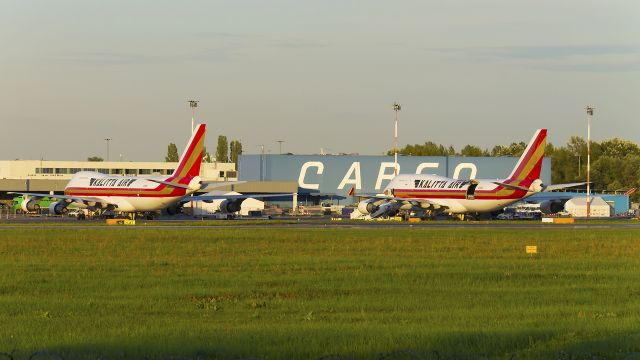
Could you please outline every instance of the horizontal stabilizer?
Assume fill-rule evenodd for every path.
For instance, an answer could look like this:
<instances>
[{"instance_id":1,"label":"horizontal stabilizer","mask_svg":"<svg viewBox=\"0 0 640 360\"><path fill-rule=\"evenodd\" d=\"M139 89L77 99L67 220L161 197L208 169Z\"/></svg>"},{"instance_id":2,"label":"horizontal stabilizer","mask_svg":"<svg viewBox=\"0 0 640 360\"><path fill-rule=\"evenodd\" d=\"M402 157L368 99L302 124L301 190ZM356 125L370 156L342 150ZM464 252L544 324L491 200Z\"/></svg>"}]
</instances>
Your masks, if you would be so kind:
<instances>
[{"instance_id":1,"label":"horizontal stabilizer","mask_svg":"<svg viewBox=\"0 0 640 360\"><path fill-rule=\"evenodd\" d=\"M521 190L529 192L530 190L529 188L521 186L514 185L496 181L495 181L491 183L493 183L500 186L504 186L503 187L515 190Z\"/></svg>"},{"instance_id":2,"label":"horizontal stabilizer","mask_svg":"<svg viewBox=\"0 0 640 360\"><path fill-rule=\"evenodd\" d=\"M188 185L181 184L177 183L170 182L154 179L146 179L146 180L157 183L178 188L185 189L189 189Z\"/></svg>"}]
</instances>

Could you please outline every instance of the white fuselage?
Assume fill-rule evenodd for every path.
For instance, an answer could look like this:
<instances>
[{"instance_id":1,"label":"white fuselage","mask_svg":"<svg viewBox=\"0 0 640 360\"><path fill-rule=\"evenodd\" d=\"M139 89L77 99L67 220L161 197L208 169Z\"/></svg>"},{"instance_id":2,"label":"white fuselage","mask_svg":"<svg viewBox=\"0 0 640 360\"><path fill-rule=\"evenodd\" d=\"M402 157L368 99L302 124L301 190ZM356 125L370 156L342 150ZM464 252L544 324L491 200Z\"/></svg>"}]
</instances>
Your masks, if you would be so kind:
<instances>
[{"instance_id":1,"label":"white fuselage","mask_svg":"<svg viewBox=\"0 0 640 360\"><path fill-rule=\"evenodd\" d=\"M398 198L417 199L427 200L421 205L425 208L437 209L439 207L447 208L447 212L454 213L478 213L495 211L501 209L510 204L521 200L534 194L532 190L526 191L518 189L509 189L495 183L491 180L467 180L455 179L434 175L419 175L402 174L395 177L384 190L384 194ZM529 188L531 181L522 181L520 185ZM510 180L494 180L500 182L507 182Z\"/></svg>"},{"instance_id":2,"label":"white fuselage","mask_svg":"<svg viewBox=\"0 0 640 360\"><path fill-rule=\"evenodd\" d=\"M134 177L116 176L111 176L96 172L89 172L83 171L75 174L65 188L65 195L82 197L97 200L95 201L86 201L77 205L84 207L97 207L107 208L106 204L110 204L115 210L125 212L142 212L159 210L172 205L196 191L199 186L194 186L189 182L184 185L189 185L189 189L178 188L152 181L152 180L168 182L171 177L165 176Z\"/></svg>"}]
</instances>

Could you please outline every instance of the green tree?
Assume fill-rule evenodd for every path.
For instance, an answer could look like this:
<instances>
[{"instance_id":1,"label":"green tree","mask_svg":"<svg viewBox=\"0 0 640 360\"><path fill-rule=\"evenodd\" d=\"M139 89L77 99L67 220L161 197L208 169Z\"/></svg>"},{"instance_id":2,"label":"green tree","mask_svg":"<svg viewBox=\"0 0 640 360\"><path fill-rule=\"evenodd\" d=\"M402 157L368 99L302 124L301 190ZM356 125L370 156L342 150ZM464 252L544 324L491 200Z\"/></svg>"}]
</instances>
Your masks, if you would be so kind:
<instances>
[{"instance_id":1,"label":"green tree","mask_svg":"<svg viewBox=\"0 0 640 360\"><path fill-rule=\"evenodd\" d=\"M231 157L230 161L233 163L237 164L239 155L241 155L243 151L241 142L238 140L232 140L230 144L230 157Z\"/></svg>"},{"instance_id":2,"label":"green tree","mask_svg":"<svg viewBox=\"0 0 640 360\"><path fill-rule=\"evenodd\" d=\"M586 162L586 158L579 158L571 151L566 147L559 148L556 148L551 156L551 177L552 183L561 183L580 182L585 180L585 173L582 169L578 170L578 165L581 160Z\"/></svg>"},{"instance_id":3,"label":"green tree","mask_svg":"<svg viewBox=\"0 0 640 360\"><path fill-rule=\"evenodd\" d=\"M608 156L618 158L623 158L628 155L640 155L640 149L637 144L630 141L617 138L605 140L600 143L601 152L603 156Z\"/></svg>"},{"instance_id":4,"label":"green tree","mask_svg":"<svg viewBox=\"0 0 640 360\"><path fill-rule=\"evenodd\" d=\"M404 148L398 150L398 153L402 155L425 156L442 156L455 155L455 151L452 145L447 148L440 144L440 145L430 141L428 141L423 144L406 145ZM394 154L393 148L386 153L390 156Z\"/></svg>"},{"instance_id":5,"label":"green tree","mask_svg":"<svg viewBox=\"0 0 640 360\"><path fill-rule=\"evenodd\" d=\"M174 143L170 143L167 150L167 154L165 158L165 162L177 162L179 161L179 157L177 148L175 144Z\"/></svg>"},{"instance_id":6,"label":"green tree","mask_svg":"<svg viewBox=\"0 0 640 360\"><path fill-rule=\"evenodd\" d=\"M103 160L103 158L96 156L92 156L87 158L87 161L94 162L102 162Z\"/></svg>"},{"instance_id":7,"label":"green tree","mask_svg":"<svg viewBox=\"0 0 640 360\"><path fill-rule=\"evenodd\" d=\"M202 160L204 163L212 163L213 161L213 160L209 152L207 151L206 147L207 146L203 147L203 151Z\"/></svg>"},{"instance_id":8,"label":"green tree","mask_svg":"<svg viewBox=\"0 0 640 360\"><path fill-rule=\"evenodd\" d=\"M511 156L518 157L523 154L527 144L523 142L517 143L513 142L508 146L497 145L493 147L490 153L491 156Z\"/></svg>"},{"instance_id":9,"label":"green tree","mask_svg":"<svg viewBox=\"0 0 640 360\"><path fill-rule=\"evenodd\" d=\"M215 158L216 156L216 161L221 162L229 162L229 159L228 154L229 148L228 141L226 136L220 135L218 139Z\"/></svg>"},{"instance_id":10,"label":"green tree","mask_svg":"<svg viewBox=\"0 0 640 360\"><path fill-rule=\"evenodd\" d=\"M488 151L483 151L480 147L472 145L467 145L461 150L460 155L464 156L477 157L488 155Z\"/></svg>"},{"instance_id":11,"label":"green tree","mask_svg":"<svg viewBox=\"0 0 640 360\"><path fill-rule=\"evenodd\" d=\"M571 136L571 137L567 144L567 148L574 156L578 156L578 155L587 157L586 156L587 152L587 146L586 142L582 137L576 136Z\"/></svg>"}]
</instances>

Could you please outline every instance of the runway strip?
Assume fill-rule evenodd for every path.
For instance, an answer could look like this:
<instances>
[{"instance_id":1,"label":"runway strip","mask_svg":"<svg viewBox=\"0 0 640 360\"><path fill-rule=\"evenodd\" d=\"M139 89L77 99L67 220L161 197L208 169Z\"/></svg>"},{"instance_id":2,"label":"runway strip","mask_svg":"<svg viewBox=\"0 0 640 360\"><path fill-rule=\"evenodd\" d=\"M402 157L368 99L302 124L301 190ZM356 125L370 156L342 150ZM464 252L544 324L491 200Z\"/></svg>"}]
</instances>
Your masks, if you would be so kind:
<instances>
[{"instance_id":1,"label":"runway strip","mask_svg":"<svg viewBox=\"0 0 640 360\"><path fill-rule=\"evenodd\" d=\"M396 228L447 228L456 229L460 228L497 229L613 229L617 228L640 229L640 222L613 222L609 224L598 223L590 224L586 223L574 224L543 224L538 222L529 224L473 223L410 223L392 223L364 222L360 224L331 222L331 223L304 222L296 223L275 223L235 224L230 220L228 224L216 225L192 225L187 221L183 224L158 224L158 221L129 225L84 224L52 223L36 222L29 224L24 222L18 223L0 223L0 229L82 229L121 229L125 228L133 230L142 229L264 229L272 228L281 229L334 229L338 228L353 229L372 229L379 228L383 229Z\"/></svg>"}]
</instances>

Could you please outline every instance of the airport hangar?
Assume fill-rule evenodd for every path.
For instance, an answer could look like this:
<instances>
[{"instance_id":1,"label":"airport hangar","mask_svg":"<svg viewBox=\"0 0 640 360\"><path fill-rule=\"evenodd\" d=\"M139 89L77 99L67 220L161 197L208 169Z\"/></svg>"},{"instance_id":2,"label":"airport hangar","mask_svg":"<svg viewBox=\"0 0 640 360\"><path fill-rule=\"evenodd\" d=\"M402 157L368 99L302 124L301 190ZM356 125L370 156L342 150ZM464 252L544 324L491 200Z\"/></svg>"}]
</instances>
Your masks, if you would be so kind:
<instances>
[{"instance_id":1,"label":"airport hangar","mask_svg":"<svg viewBox=\"0 0 640 360\"><path fill-rule=\"evenodd\" d=\"M244 193L293 193L295 198L274 199L270 202L289 209L302 204L317 204L326 200L347 205L358 200L347 195L353 186L357 193L379 193L394 175L393 156L343 155L289 155L240 155L236 171L236 164L219 162L203 163L201 174L203 181L246 181L244 183L223 187L215 190L232 190ZM166 175L172 172L177 163L157 162L113 162L26 160L0 161L0 198L7 200L13 197L6 192L15 191L50 192L62 193L66 184L75 172L83 170L96 171L112 175L132 176L143 175ZM519 159L512 157L411 156L399 156L398 161L399 171L403 173L424 173L464 179L474 178L485 179L495 179L507 177ZM629 207L629 197L624 195L607 194L602 197L614 207L613 214L627 213ZM544 183L550 183L550 158L544 158L541 178ZM528 199L544 198L547 194L538 194ZM575 196L585 196L581 193L570 193Z\"/></svg>"}]
</instances>

